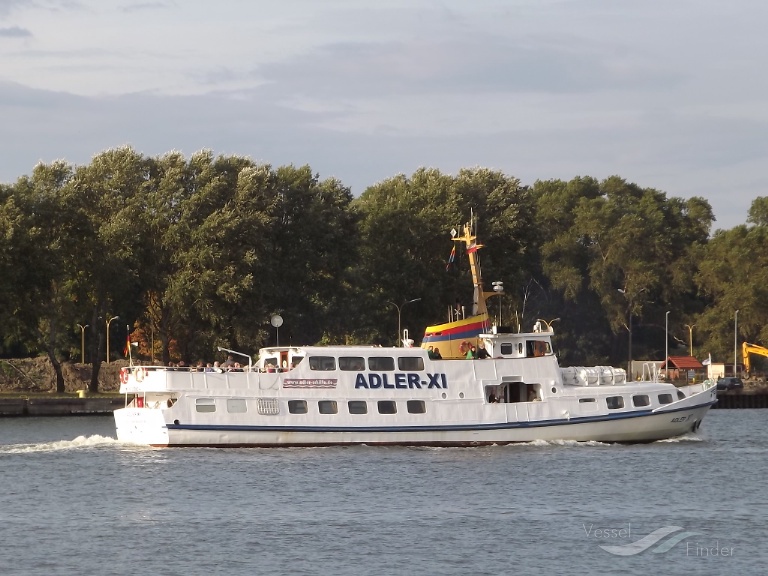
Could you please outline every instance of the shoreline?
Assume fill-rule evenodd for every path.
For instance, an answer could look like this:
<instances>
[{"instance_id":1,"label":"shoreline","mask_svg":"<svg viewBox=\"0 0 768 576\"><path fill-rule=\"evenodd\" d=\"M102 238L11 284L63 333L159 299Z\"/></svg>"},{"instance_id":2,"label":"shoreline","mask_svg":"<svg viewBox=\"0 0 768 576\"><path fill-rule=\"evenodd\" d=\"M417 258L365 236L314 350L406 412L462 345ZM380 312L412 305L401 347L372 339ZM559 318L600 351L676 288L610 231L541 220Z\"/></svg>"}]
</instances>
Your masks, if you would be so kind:
<instances>
[{"instance_id":1,"label":"shoreline","mask_svg":"<svg viewBox=\"0 0 768 576\"><path fill-rule=\"evenodd\" d=\"M0 417L68 416L98 416L111 415L115 409L124 407L125 401L124 396L62 397L51 397L27 396L21 395L17 396L0 396Z\"/></svg>"}]
</instances>

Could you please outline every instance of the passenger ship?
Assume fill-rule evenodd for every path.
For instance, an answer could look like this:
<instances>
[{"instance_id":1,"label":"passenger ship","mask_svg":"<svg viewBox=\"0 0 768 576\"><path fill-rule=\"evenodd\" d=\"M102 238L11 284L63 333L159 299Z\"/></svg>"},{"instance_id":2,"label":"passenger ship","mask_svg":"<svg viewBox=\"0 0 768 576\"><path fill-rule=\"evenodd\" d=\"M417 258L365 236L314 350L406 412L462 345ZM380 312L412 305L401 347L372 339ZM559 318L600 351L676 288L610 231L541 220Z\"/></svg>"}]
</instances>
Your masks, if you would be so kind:
<instances>
[{"instance_id":1,"label":"passenger ship","mask_svg":"<svg viewBox=\"0 0 768 576\"><path fill-rule=\"evenodd\" d=\"M318 446L359 444L384 445L463 446L558 440L617 442L648 442L696 431L709 408L716 402L716 388L709 382L680 387L660 380L650 364L642 381L627 382L625 370L603 366L560 368L552 347L553 327L538 320L530 332L508 332L489 325L478 261L472 260L476 298L483 303L471 318L454 319L444 332L440 325L428 328L422 347L330 346L287 346L262 348L256 361L240 371L207 372L163 367L130 367L122 370L120 391L126 396L126 407L114 411L118 440L153 446ZM482 343L490 358L464 359L461 351L473 342ZM441 342L449 356L436 360L426 347ZM475 242L470 227L465 227L464 242ZM478 319L483 330L475 332Z\"/></svg>"}]
</instances>

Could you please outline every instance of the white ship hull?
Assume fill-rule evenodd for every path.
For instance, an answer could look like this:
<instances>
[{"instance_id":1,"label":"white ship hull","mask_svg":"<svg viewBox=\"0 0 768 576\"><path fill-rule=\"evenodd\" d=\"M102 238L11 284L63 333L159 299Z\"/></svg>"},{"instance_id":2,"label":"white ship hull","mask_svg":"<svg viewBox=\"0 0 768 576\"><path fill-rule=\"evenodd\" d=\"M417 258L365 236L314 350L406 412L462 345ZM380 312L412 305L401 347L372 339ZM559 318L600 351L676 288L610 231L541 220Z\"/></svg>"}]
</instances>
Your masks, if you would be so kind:
<instances>
[{"instance_id":1,"label":"white ship hull","mask_svg":"<svg viewBox=\"0 0 768 576\"><path fill-rule=\"evenodd\" d=\"M647 442L681 435L696 430L707 411L716 400L714 388L700 385L677 389L666 383L629 383L608 386L570 387L547 380L538 393L544 397L530 402L488 403L478 382L470 382L464 377L448 396L443 390L401 389L403 394L424 398L424 413L410 414L402 407L406 402L393 394L395 388L375 390L343 388L343 375L339 374L339 389L285 390L285 378L292 373L250 375L250 388L238 389L246 375L180 375L158 371L154 379L159 383L161 375L169 389L161 391L156 383L125 408L115 411L117 434L121 441L154 446L266 447L356 445L467 446L562 440L613 442ZM340 408L336 414L309 413L291 414L287 402L297 398L334 399L336 407L344 407L350 398L366 398L372 407L382 398L390 398L399 407L396 414L351 415ZM477 361L444 361L440 369L446 370L446 383L452 382L452 368L499 371L505 360L493 360L476 367ZM676 391L676 401L663 405L640 408L631 406L631 398L640 394L652 398L670 395L670 391ZM203 399L207 406L227 406L236 399L248 406L243 413L231 414L225 411L198 412L194 409ZM605 397L626 397L627 408L609 410L605 405ZM174 390L173 382L181 377L183 382L195 382L186 390ZM269 402L271 414L258 414L260 402ZM175 399L171 407L165 398Z\"/></svg>"},{"instance_id":2,"label":"white ship hull","mask_svg":"<svg viewBox=\"0 0 768 576\"><path fill-rule=\"evenodd\" d=\"M694 430L708 410L709 405L677 412L639 416L627 419L584 422L547 423L489 429L474 428L435 430L357 430L329 431L292 429L265 429L261 427L229 427L223 426L192 428L186 427L166 427L151 423L141 414L142 410L122 409L115 413L120 440L128 442L159 447L183 446L230 447L294 447L352 445L456 446L500 445L504 444L562 440L631 443L649 442L679 436Z\"/></svg>"}]
</instances>

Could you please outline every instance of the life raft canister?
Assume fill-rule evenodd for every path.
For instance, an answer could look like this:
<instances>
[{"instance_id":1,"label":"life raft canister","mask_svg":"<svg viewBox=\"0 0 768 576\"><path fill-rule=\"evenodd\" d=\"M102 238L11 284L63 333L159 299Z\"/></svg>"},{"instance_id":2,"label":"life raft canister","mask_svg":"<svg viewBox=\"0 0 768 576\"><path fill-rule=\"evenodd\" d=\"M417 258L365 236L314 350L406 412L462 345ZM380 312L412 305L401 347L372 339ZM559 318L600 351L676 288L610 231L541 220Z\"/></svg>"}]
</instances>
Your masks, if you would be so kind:
<instances>
[{"instance_id":1,"label":"life raft canister","mask_svg":"<svg viewBox=\"0 0 768 576\"><path fill-rule=\"evenodd\" d=\"M121 368L120 369L120 380L121 384L127 384L129 377L129 372L128 368L124 367L123 367Z\"/></svg>"}]
</instances>

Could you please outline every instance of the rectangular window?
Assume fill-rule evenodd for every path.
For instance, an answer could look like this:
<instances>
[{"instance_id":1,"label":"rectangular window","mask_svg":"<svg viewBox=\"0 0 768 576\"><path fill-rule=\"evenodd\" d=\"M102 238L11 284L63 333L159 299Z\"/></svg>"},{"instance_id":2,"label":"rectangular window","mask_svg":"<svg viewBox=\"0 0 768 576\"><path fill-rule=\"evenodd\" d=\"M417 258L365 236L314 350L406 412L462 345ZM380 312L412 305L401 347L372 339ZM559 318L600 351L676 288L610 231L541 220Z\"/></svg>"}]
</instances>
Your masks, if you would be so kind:
<instances>
[{"instance_id":1,"label":"rectangular window","mask_svg":"<svg viewBox=\"0 0 768 576\"><path fill-rule=\"evenodd\" d=\"M227 399L227 413L247 413L247 408L245 399L235 398Z\"/></svg>"},{"instance_id":2,"label":"rectangular window","mask_svg":"<svg viewBox=\"0 0 768 576\"><path fill-rule=\"evenodd\" d=\"M665 393L663 394L659 394L658 396L658 400L660 404L669 404L673 402L673 398L671 394Z\"/></svg>"},{"instance_id":3,"label":"rectangular window","mask_svg":"<svg viewBox=\"0 0 768 576\"><path fill-rule=\"evenodd\" d=\"M196 398L196 411L200 413L211 413L216 411L215 402L213 398Z\"/></svg>"},{"instance_id":4,"label":"rectangular window","mask_svg":"<svg viewBox=\"0 0 768 576\"><path fill-rule=\"evenodd\" d=\"M307 409L307 402L304 400L289 400L288 403L289 412L292 414L306 414L308 410Z\"/></svg>"},{"instance_id":5,"label":"rectangular window","mask_svg":"<svg viewBox=\"0 0 768 576\"><path fill-rule=\"evenodd\" d=\"M338 409L337 402L328 400L322 400L318 402L318 409L321 414L334 414L338 413Z\"/></svg>"},{"instance_id":6,"label":"rectangular window","mask_svg":"<svg viewBox=\"0 0 768 576\"><path fill-rule=\"evenodd\" d=\"M264 365L264 371L269 372L275 372L279 364L277 357L268 357L264 359L263 367Z\"/></svg>"},{"instance_id":7,"label":"rectangular window","mask_svg":"<svg viewBox=\"0 0 768 576\"><path fill-rule=\"evenodd\" d=\"M335 358L328 356L309 356L309 365L311 370L324 371L330 371L335 370Z\"/></svg>"},{"instance_id":8,"label":"rectangular window","mask_svg":"<svg viewBox=\"0 0 768 576\"><path fill-rule=\"evenodd\" d=\"M579 401L581 403L592 403L596 402L596 399L594 398L580 398Z\"/></svg>"},{"instance_id":9,"label":"rectangular window","mask_svg":"<svg viewBox=\"0 0 768 576\"><path fill-rule=\"evenodd\" d=\"M395 367L394 358L390 357L371 357L368 359L369 365L369 369L372 371L394 371Z\"/></svg>"},{"instance_id":10,"label":"rectangular window","mask_svg":"<svg viewBox=\"0 0 768 576\"><path fill-rule=\"evenodd\" d=\"M381 414L397 414L396 401L384 400L382 401L378 401L378 412Z\"/></svg>"},{"instance_id":11,"label":"rectangular window","mask_svg":"<svg viewBox=\"0 0 768 576\"><path fill-rule=\"evenodd\" d=\"M650 400L648 395L633 395L633 403L635 407L642 407L650 405Z\"/></svg>"},{"instance_id":12,"label":"rectangular window","mask_svg":"<svg viewBox=\"0 0 768 576\"><path fill-rule=\"evenodd\" d=\"M348 401L348 409L350 414L367 414L367 403L364 401Z\"/></svg>"},{"instance_id":13,"label":"rectangular window","mask_svg":"<svg viewBox=\"0 0 768 576\"><path fill-rule=\"evenodd\" d=\"M426 411L425 402L420 400L408 400L407 403L407 409L408 413L419 414L424 414Z\"/></svg>"},{"instance_id":14,"label":"rectangular window","mask_svg":"<svg viewBox=\"0 0 768 576\"><path fill-rule=\"evenodd\" d=\"M611 397L607 397L606 399L607 409L620 409L624 407L624 400L622 396L613 396Z\"/></svg>"},{"instance_id":15,"label":"rectangular window","mask_svg":"<svg viewBox=\"0 0 768 576\"><path fill-rule=\"evenodd\" d=\"M502 343L500 348L502 356L503 355L512 355L514 350L513 345L510 343Z\"/></svg>"},{"instance_id":16,"label":"rectangular window","mask_svg":"<svg viewBox=\"0 0 768 576\"><path fill-rule=\"evenodd\" d=\"M419 357L398 357L398 367L400 371L420 371L424 370L423 358Z\"/></svg>"},{"instance_id":17,"label":"rectangular window","mask_svg":"<svg viewBox=\"0 0 768 576\"><path fill-rule=\"evenodd\" d=\"M339 357L339 369L343 371L365 371L365 362L363 357Z\"/></svg>"},{"instance_id":18,"label":"rectangular window","mask_svg":"<svg viewBox=\"0 0 768 576\"><path fill-rule=\"evenodd\" d=\"M527 357L539 357L551 354L551 348L549 342L537 340L527 340L526 345Z\"/></svg>"}]
</instances>

